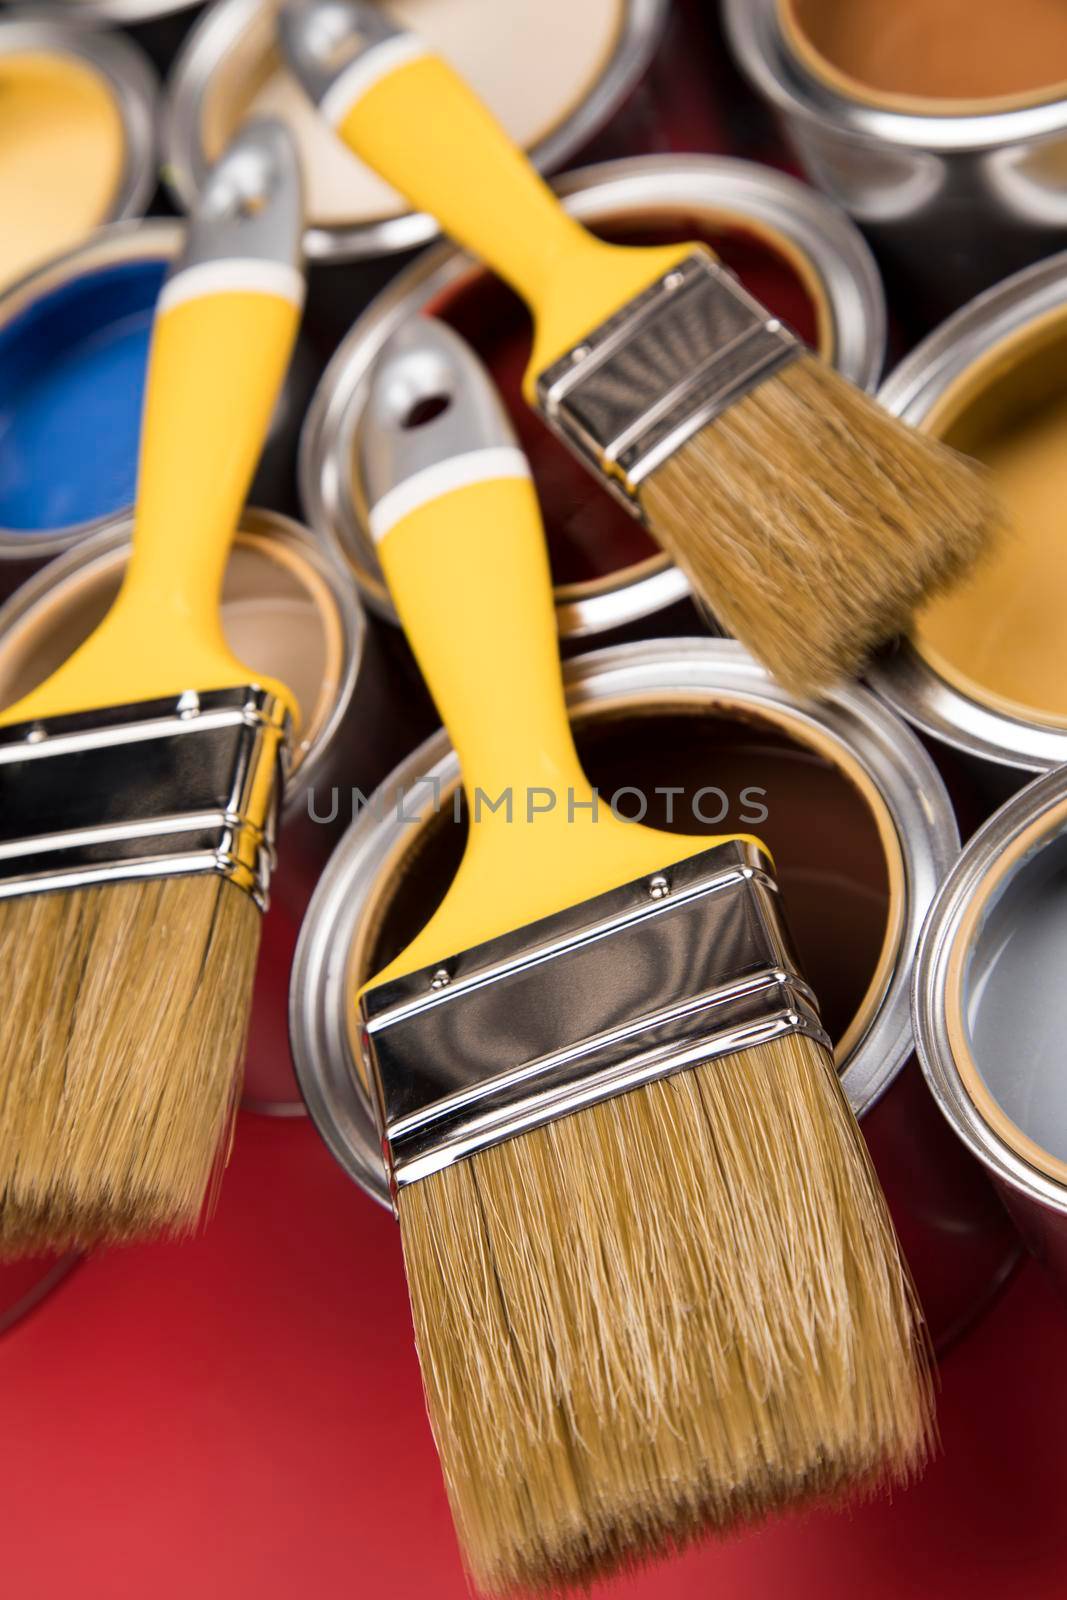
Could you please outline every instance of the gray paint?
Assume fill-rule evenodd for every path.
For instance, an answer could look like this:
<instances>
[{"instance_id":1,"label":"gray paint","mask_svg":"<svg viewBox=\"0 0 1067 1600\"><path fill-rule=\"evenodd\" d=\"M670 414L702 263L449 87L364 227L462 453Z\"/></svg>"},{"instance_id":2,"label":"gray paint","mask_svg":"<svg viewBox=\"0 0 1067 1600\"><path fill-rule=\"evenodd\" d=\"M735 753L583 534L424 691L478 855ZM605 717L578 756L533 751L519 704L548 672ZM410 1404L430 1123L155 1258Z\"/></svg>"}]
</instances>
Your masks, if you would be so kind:
<instances>
[{"instance_id":1,"label":"gray paint","mask_svg":"<svg viewBox=\"0 0 1067 1600\"><path fill-rule=\"evenodd\" d=\"M1057 1159L1067 1161L1067 853L1067 835L1059 834L1033 852L1008 880L986 912L965 970L965 1017L973 1058L987 1089L1018 1128Z\"/></svg>"}]
</instances>

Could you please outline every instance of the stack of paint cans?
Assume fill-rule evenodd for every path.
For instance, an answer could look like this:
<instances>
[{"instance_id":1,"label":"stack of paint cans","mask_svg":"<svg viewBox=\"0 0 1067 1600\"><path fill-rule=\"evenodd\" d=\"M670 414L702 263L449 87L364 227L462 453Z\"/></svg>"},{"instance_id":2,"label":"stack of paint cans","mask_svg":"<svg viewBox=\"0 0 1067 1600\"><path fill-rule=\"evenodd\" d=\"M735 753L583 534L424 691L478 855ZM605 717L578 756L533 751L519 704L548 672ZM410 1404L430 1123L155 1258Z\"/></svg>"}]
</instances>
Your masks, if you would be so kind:
<instances>
[{"instance_id":1,"label":"stack of paint cans","mask_svg":"<svg viewBox=\"0 0 1067 1600\"><path fill-rule=\"evenodd\" d=\"M306 173L310 296L303 331L225 579L223 627L239 658L292 684L302 711L245 1069L246 1111L311 1117L342 1167L379 1203L391 1198L353 997L426 921L455 874L465 838L458 765L403 641L376 554L356 446L375 357L393 331L428 313L448 322L483 355L531 463L545 516L572 715L585 765L600 791L654 797L642 820L704 833L754 826L773 848L805 970L821 999L844 1087L871 1149L940 1349L965 1332L1007 1279L1023 1239L1067 1281L1067 1091L1060 1082L1056 965L1067 930L1067 563L1059 527L1067 491L1067 254L1062 255L1067 124L1067 20L1023 2L1007 48L993 6L981 7L984 48L963 62L951 43L969 8L944 0L902 4L896 29L878 25L885 7L828 0L722 0L722 33L700 0L393 1L394 15L427 32L470 77L582 222L615 241L706 241L760 301L844 375L901 418L984 462L1010 509L1015 533L961 589L930 604L860 684L843 685L817 704L791 696L693 604L686 580L649 536L534 419L520 395L531 330L517 298L347 153L303 98L277 51L274 0L52 0L0 20L0 709L44 678L103 616L128 559L148 339L159 291L209 167L248 116L267 110L292 124ZM62 1280L68 1258L0 1268L0 1331Z\"/></svg>"}]
</instances>

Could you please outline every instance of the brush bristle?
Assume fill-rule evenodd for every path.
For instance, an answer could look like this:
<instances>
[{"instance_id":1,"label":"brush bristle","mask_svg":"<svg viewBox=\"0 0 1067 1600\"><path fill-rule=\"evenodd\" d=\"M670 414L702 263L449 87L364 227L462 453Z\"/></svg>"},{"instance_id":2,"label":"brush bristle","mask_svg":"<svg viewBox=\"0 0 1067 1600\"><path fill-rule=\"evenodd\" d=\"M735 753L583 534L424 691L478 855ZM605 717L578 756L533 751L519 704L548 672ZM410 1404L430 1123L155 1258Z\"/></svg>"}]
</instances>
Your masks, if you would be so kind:
<instances>
[{"instance_id":1,"label":"brush bristle","mask_svg":"<svg viewBox=\"0 0 1067 1600\"><path fill-rule=\"evenodd\" d=\"M861 1137L824 1049L795 1036L669 1078L503 1143L400 1191L400 1222L428 1406L465 1559L476 1584L487 1593L568 1588L791 1504L859 1492L915 1473L933 1439L928 1348L911 1284Z\"/></svg>"},{"instance_id":2,"label":"brush bristle","mask_svg":"<svg viewBox=\"0 0 1067 1600\"><path fill-rule=\"evenodd\" d=\"M691 439L641 487L642 504L655 535L726 629L744 643L789 689L809 694L860 671L875 647L906 630L918 606L965 574L991 543L1000 526L998 507L976 465L905 425L819 360L804 355L764 382Z\"/></svg>"},{"instance_id":3,"label":"brush bristle","mask_svg":"<svg viewBox=\"0 0 1067 1600\"><path fill-rule=\"evenodd\" d=\"M123 883L0 901L0 969L9 975L0 1025L0 1257L188 1232L195 1226L226 1156L238 1091L261 923L260 913L245 892L215 875Z\"/></svg>"}]
</instances>

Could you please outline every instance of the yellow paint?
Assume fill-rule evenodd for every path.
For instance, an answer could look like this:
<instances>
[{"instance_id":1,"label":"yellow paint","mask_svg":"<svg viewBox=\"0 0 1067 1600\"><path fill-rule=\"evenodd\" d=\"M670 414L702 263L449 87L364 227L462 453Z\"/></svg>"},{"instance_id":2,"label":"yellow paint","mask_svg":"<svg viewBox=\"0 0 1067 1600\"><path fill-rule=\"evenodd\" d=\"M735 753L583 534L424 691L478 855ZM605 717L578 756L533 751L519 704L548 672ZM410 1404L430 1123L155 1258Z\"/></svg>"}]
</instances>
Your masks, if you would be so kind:
<instances>
[{"instance_id":1,"label":"yellow paint","mask_svg":"<svg viewBox=\"0 0 1067 1600\"><path fill-rule=\"evenodd\" d=\"M1007 510L1010 530L995 554L962 586L930 605L920 617L914 636L917 647L932 666L964 692L994 706L1054 724L1067 723L1067 326L1058 314L993 350L949 391L931 422L931 428L986 464Z\"/></svg>"},{"instance_id":2,"label":"yellow paint","mask_svg":"<svg viewBox=\"0 0 1067 1600\"><path fill-rule=\"evenodd\" d=\"M50 256L72 247L109 216L122 178L125 150L124 128L118 105L105 77L81 60L56 54L28 53L0 57L0 286L9 283Z\"/></svg>"}]
</instances>

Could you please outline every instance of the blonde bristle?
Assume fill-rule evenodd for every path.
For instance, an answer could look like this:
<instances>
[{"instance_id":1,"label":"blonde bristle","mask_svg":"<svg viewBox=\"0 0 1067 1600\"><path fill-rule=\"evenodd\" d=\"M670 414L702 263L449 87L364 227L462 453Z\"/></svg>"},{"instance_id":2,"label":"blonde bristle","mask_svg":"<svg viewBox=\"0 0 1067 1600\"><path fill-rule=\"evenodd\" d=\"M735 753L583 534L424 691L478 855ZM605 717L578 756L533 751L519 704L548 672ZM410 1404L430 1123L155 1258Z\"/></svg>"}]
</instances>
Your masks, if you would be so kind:
<instances>
[{"instance_id":1,"label":"blonde bristle","mask_svg":"<svg viewBox=\"0 0 1067 1600\"><path fill-rule=\"evenodd\" d=\"M825 1050L793 1036L677 1075L508 1141L400 1191L400 1222L427 1401L465 1561L477 1586L489 1594L581 1584L783 1507L906 1479L920 1468L933 1440L929 1354L914 1293L860 1134Z\"/></svg>"},{"instance_id":2,"label":"blonde bristle","mask_svg":"<svg viewBox=\"0 0 1067 1600\"><path fill-rule=\"evenodd\" d=\"M226 1158L239 1086L261 922L260 913L244 891L215 875L130 882L0 901L0 968L10 975L0 1025L0 1257L188 1232L194 1228Z\"/></svg>"},{"instance_id":3,"label":"blonde bristle","mask_svg":"<svg viewBox=\"0 0 1067 1600\"><path fill-rule=\"evenodd\" d=\"M810 694L859 672L876 647L906 630L919 604L963 576L990 545L1002 521L986 480L975 464L901 423L824 363L805 355L760 385L690 440L641 487L642 504L655 535L726 629L749 647L788 688Z\"/></svg>"}]
</instances>

